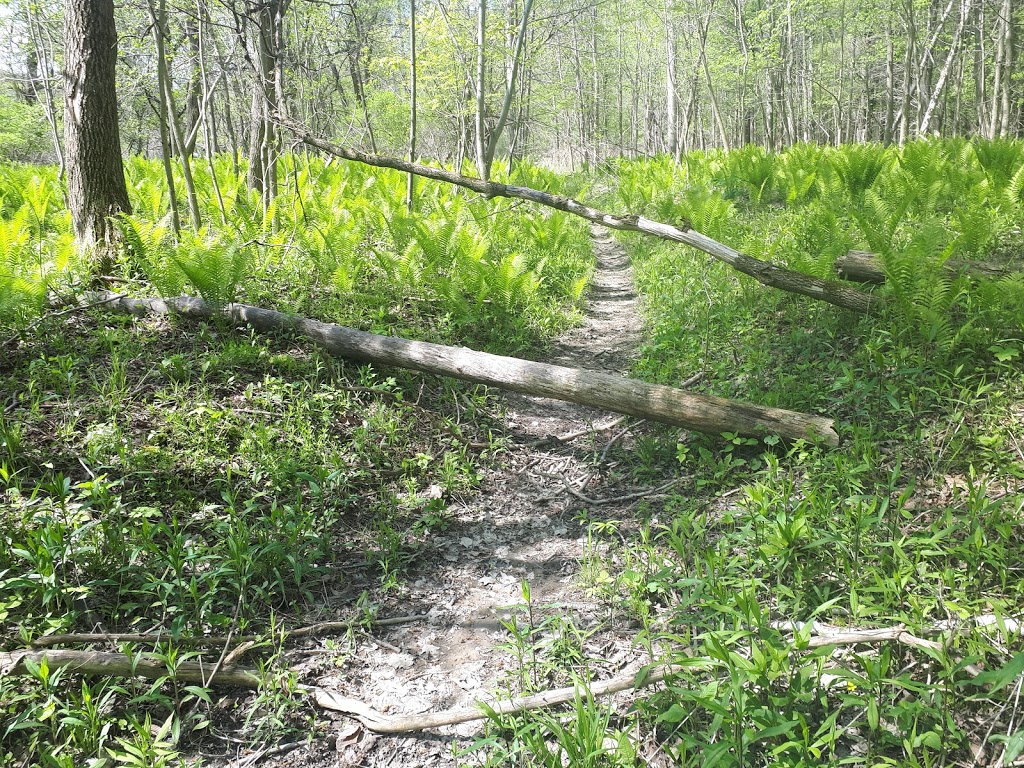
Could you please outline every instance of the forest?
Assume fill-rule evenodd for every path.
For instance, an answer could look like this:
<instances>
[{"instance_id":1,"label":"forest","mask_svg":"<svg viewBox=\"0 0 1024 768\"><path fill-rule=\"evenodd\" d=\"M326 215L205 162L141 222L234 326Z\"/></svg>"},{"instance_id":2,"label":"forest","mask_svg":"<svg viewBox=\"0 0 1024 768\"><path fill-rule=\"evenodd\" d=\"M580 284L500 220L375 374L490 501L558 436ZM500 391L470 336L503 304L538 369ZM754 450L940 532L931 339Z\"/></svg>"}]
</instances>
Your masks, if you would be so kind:
<instances>
[{"instance_id":1,"label":"forest","mask_svg":"<svg viewBox=\"0 0 1024 768\"><path fill-rule=\"evenodd\" d=\"M503 0L3 0L0 4L0 717L0 766L484 766L614 768L686 766L1015 766L1024 764L1024 93L1017 41L1024 19L1014 0Z\"/></svg>"}]
</instances>

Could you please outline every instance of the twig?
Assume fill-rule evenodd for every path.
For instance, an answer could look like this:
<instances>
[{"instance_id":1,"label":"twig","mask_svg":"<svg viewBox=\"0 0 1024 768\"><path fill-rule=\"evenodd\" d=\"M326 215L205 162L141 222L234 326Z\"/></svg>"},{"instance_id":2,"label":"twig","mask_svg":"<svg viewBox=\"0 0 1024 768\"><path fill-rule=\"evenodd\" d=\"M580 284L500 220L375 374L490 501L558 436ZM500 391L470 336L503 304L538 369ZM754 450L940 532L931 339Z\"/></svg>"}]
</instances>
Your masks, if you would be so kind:
<instances>
[{"instance_id":1,"label":"twig","mask_svg":"<svg viewBox=\"0 0 1024 768\"><path fill-rule=\"evenodd\" d=\"M534 448L552 441L563 442L568 442L582 436L595 433L606 431L615 427L622 423L628 417L622 416L605 425L597 427L589 427L579 430L561 435L549 435L535 441L525 444L529 447Z\"/></svg>"},{"instance_id":2,"label":"twig","mask_svg":"<svg viewBox=\"0 0 1024 768\"><path fill-rule=\"evenodd\" d=\"M705 371L702 370L694 374L688 378L679 385L679 389L686 389L701 381L705 378Z\"/></svg>"},{"instance_id":3,"label":"twig","mask_svg":"<svg viewBox=\"0 0 1024 768\"><path fill-rule=\"evenodd\" d=\"M270 747L265 747L261 748L252 754L227 764L228 768L250 768L265 757L275 756L286 753L303 746L307 744L307 741L297 741Z\"/></svg>"},{"instance_id":4,"label":"twig","mask_svg":"<svg viewBox=\"0 0 1024 768\"><path fill-rule=\"evenodd\" d=\"M41 648L64 644L84 644L104 642L120 643L124 642L135 643L158 642L164 640L184 645L218 645L225 644L231 640L231 635L211 635L200 637L175 637L163 630L145 633L74 633L39 637L32 641L32 647ZM350 629L354 627L367 625L375 627L392 626L415 622L426 617L422 614L409 615L366 621L355 619L343 621L322 622L288 631L287 637L305 637L329 631ZM235 636L234 641L241 643L258 641L262 638L258 635Z\"/></svg>"},{"instance_id":5,"label":"twig","mask_svg":"<svg viewBox=\"0 0 1024 768\"><path fill-rule=\"evenodd\" d=\"M386 715L357 700L344 697L332 692L321 689L314 689L316 701L319 706L353 716L370 730L380 733L399 733L422 730L484 719L492 714L507 715L556 705L589 695L597 697L650 685L661 681L677 670L673 667L661 667L653 670L645 677L640 677L635 673L588 685L581 684L508 700L478 701L473 707L457 708L435 713L412 715Z\"/></svg>"},{"instance_id":6,"label":"twig","mask_svg":"<svg viewBox=\"0 0 1024 768\"><path fill-rule=\"evenodd\" d=\"M586 496L578 491L562 477L543 472L537 472L544 477L561 482L569 493L585 503L592 505L603 505L628 502L651 497L664 491L680 482L686 478L676 478L662 485L655 488L618 497L595 499Z\"/></svg>"},{"instance_id":7,"label":"twig","mask_svg":"<svg viewBox=\"0 0 1024 768\"><path fill-rule=\"evenodd\" d=\"M627 426L612 436L602 452L598 464L604 464L611 449L617 441L629 431L630 427Z\"/></svg>"},{"instance_id":8,"label":"twig","mask_svg":"<svg viewBox=\"0 0 1024 768\"><path fill-rule=\"evenodd\" d=\"M45 313L30 323L24 328L2 342L2 346L8 346L27 332L33 330L46 320L56 318L83 311L117 301L125 297L124 295L111 293L98 300L85 304L76 305L69 308L58 311Z\"/></svg>"}]
</instances>

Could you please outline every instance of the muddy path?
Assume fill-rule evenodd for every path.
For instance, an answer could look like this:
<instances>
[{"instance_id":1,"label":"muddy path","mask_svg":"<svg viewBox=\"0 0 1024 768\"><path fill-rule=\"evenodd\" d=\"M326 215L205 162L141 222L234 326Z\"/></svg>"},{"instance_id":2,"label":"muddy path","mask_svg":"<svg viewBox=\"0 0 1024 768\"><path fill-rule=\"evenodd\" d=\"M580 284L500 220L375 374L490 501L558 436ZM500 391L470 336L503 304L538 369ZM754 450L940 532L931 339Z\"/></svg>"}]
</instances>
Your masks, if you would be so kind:
<instances>
[{"instance_id":1,"label":"muddy path","mask_svg":"<svg viewBox=\"0 0 1024 768\"><path fill-rule=\"evenodd\" d=\"M506 397L507 448L484 474L478 494L449 506L450 522L444 530L431 535L406 573L401 599L381 613L421 614L423 619L406 625L375 630L339 667L316 655L298 666L303 680L363 702L386 714L428 713L471 704L498 691L518 691L515 681L517 662L503 623L516 614L524 623L522 582L529 582L534 611L533 625L564 633L569 621L580 632L564 636L580 645L579 652L600 660L589 667L595 679L634 671L648 660L632 640L637 628L613 608L588 594L579 577L587 551L586 525L581 512L593 520L627 520L636 514L637 495L652 485L639 485L614 460L631 444L636 421L575 404L509 393ZM592 230L597 265L586 303L585 323L559 339L545 359L551 363L621 373L629 370L640 340L642 328L628 255L606 230ZM338 716L328 736L278 757L264 756L259 765L455 766L461 762L453 755L452 743L467 745L483 725L471 723L407 737L376 736L346 717ZM327 720L332 713L320 711L317 719Z\"/></svg>"}]
</instances>

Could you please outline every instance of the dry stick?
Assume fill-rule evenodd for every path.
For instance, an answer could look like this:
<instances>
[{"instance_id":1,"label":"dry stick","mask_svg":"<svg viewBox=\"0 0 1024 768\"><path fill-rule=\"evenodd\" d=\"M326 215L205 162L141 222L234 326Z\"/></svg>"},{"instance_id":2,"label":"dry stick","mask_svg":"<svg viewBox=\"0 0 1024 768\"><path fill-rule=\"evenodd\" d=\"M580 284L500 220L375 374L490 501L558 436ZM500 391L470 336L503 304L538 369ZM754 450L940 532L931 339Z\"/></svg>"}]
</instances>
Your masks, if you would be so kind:
<instances>
[{"instance_id":1,"label":"dry stick","mask_svg":"<svg viewBox=\"0 0 1024 768\"><path fill-rule=\"evenodd\" d=\"M227 764L227 768L249 768L257 763L265 757L280 755L294 750L307 744L307 741L298 741L278 745L273 747L265 747L261 748L252 754Z\"/></svg>"},{"instance_id":2,"label":"dry stick","mask_svg":"<svg viewBox=\"0 0 1024 768\"><path fill-rule=\"evenodd\" d=\"M686 389L703 380L706 374L705 371L699 371L688 378L679 385L679 389Z\"/></svg>"},{"instance_id":3,"label":"dry stick","mask_svg":"<svg viewBox=\"0 0 1024 768\"><path fill-rule=\"evenodd\" d=\"M537 472L544 477L561 482L569 493L585 503L592 505L603 505L628 502L651 497L681 482L684 478L677 478L655 488L622 496L602 499L592 499L579 492L567 481L563 477L543 472Z\"/></svg>"},{"instance_id":4,"label":"dry stick","mask_svg":"<svg viewBox=\"0 0 1024 768\"><path fill-rule=\"evenodd\" d=\"M114 642L147 643L165 640L184 645L218 645L225 644L231 640L231 636L215 635L196 637L175 637L165 631L143 633L76 633L44 636L33 640L32 647L40 648L64 644L86 644L102 642ZM291 630L286 633L289 638L315 635L325 631L345 630L368 625L374 627L395 626L415 622L425 618L425 614L415 614L368 621L352 620L323 622ZM233 638L236 642L242 643L259 641L260 635L244 635Z\"/></svg>"},{"instance_id":5,"label":"dry stick","mask_svg":"<svg viewBox=\"0 0 1024 768\"><path fill-rule=\"evenodd\" d=\"M632 214L618 215L596 209L570 198L525 187L503 184L465 176L451 171L389 157L366 153L336 145L309 132L304 126L290 119L278 117L278 122L290 130L306 144L338 157L376 167L388 168L451 184L472 190L488 197L503 197L527 200L574 215L615 230L639 232L666 240L688 244L767 286L802 295L861 313L869 313L880 309L884 302L881 298L853 287L839 280L825 280L751 257L692 229L673 226Z\"/></svg>"},{"instance_id":6,"label":"dry stick","mask_svg":"<svg viewBox=\"0 0 1024 768\"><path fill-rule=\"evenodd\" d=\"M478 702L475 706L428 714L388 716L357 700L315 687L303 689L315 695L318 705L356 717L369 729L379 733L400 733L457 724L486 718L490 713L511 714L567 702L588 694L595 697L638 688L658 682L677 671L680 667L665 666L652 669L644 679L632 674L592 684L587 688L578 685L505 701ZM131 676L159 679L170 676L165 662L143 656L131 658L123 654L59 650L0 653L0 676L27 673L26 660L39 665L45 659L51 669L70 667L73 671L88 674ZM900 626L873 630L854 630L812 637L810 647L862 644L894 641L942 653L946 650L941 644L915 637ZM252 669L232 667L220 670L218 684L252 688L259 686L258 673ZM177 680L202 683L205 679L202 663L186 660L176 667L173 675ZM976 665L967 665L963 668L975 677L982 672ZM801 624L779 624L780 629L798 630Z\"/></svg>"},{"instance_id":7,"label":"dry stick","mask_svg":"<svg viewBox=\"0 0 1024 768\"><path fill-rule=\"evenodd\" d=\"M918 637L910 633L901 624L895 627L860 630L846 630L825 625L814 624L812 628L815 634L809 637L806 648L816 648L830 646L840 646L888 641L893 641L914 647L941 653L946 651L945 646L938 642ZM981 675L982 669L972 664L967 664L963 668L973 676ZM783 623L775 626L783 631L796 629L799 624Z\"/></svg>"},{"instance_id":8,"label":"dry stick","mask_svg":"<svg viewBox=\"0 0 1024 768\"><path fill-rule=\"evenodd\" d=\"M547 691L537 694L509 699L475 703L472 707L457 708L441 712L415 715L386 715L357 700L340 696L336 693L320 689L314 690L318 706L354 716L367 728L378 733L394 734L458 724L487 718L491 712L500 715L509 715L564 703L589 695L597 697L658 683L677 669L673 667L662 667L652 671L646 678L640 678L634 673L591 684L587 686L577 685Z\"/></svg>"},{"instance_id":9,"label":"dry stick","mask_svg":"<svg viewBox=\"0 0 1024 768\"><path fill-rule=\"evenodd\" d=\"M100 306L112 303L124 297L122 294L108 293L101 298L90 303L78 304L62 310L45 313L37 318L17 333L0 343L4 348L37 327L46 320L64 316L74 313L82 312Z\"/></svg>"},{"instance_id":10,"label":"dry stick","mask_svg":"<svg viewBox=\"0 0 1024 768\"><path fill-rule=\"evenodd\" d=\"M631 428L631 426L626 426L621 430L614 434L604 448L600 457L598 463L602 465L604 464L610 451L616 442L628 432Z\"/></svg>"},{"instance_id":11,"label":"dry stick","mask_svg":"<svg viewBox=\"0 0 1024 768\"><path fill-rule=\"evenodd\" d=\"M194 319L223 315L261 332L290 332L306 337L323 348L331 355L447 376L538 396L554 398L602 408L712 434L730 432L759 437L773 434L789 440L815 438L834 448L840 442L832 418L743 403L594 371L539 363L460 348L374 334L262 308L238 304L215 307L197 298L185 296L166 299L120 299L111 302L112 308L134 314L175 314Z\"/></svg>"}]
</instances>

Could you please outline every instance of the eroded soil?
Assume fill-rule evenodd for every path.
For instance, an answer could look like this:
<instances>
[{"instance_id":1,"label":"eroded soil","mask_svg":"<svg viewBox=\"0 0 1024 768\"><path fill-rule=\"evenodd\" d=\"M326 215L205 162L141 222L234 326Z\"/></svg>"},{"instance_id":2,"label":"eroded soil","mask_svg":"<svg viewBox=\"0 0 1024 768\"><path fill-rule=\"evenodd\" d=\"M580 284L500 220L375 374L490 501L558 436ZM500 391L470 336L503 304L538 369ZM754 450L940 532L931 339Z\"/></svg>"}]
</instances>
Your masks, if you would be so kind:
<instances>
[{"instance_id":1,"label":"eroded soil","mask_svg":"<svg viewBox=\"0 0 1024 768\"><path fill-rule=\"evenodd\" d=\"M449 505L450 523L443 531L431 534L408 570L400 602L382 609L381 615L418 614L423 618L400 626L375 628L372 637L361 636L352 654L333 654L325 638L310 641L306 649L296 650L295 666L304 681L361 701L388 715L435 712L494 697L494 691L518 691L515 679L517 664L503 620L522 615L522 581L529 582L536 626L556 615L570 620L581 631L579 650L595 660L590 674L601 679L634 671L648 660L634 641L636 627L607 604L594 599L581 584L580 571L588 549L582 510L592 520L629 520L634 518L638 492L649 490L620 470L614 458L631 441L635 424L614 414L554 400L509 394L506 399L507 449L485 474L477 495ZM317 720L332 721L327 736L279 755L252 753L240 744L223 757L221 764L291 766L458 766L452 745L466 746L484 728L480 721L405 737L377 736L349 717L319 709ZM557 342L545 361L556 364L622 373L628 371L640 338L641 326L628 256L604 229L593 230L597 270L588 297L585 322Z\"/></svg>"}]
</instances>

